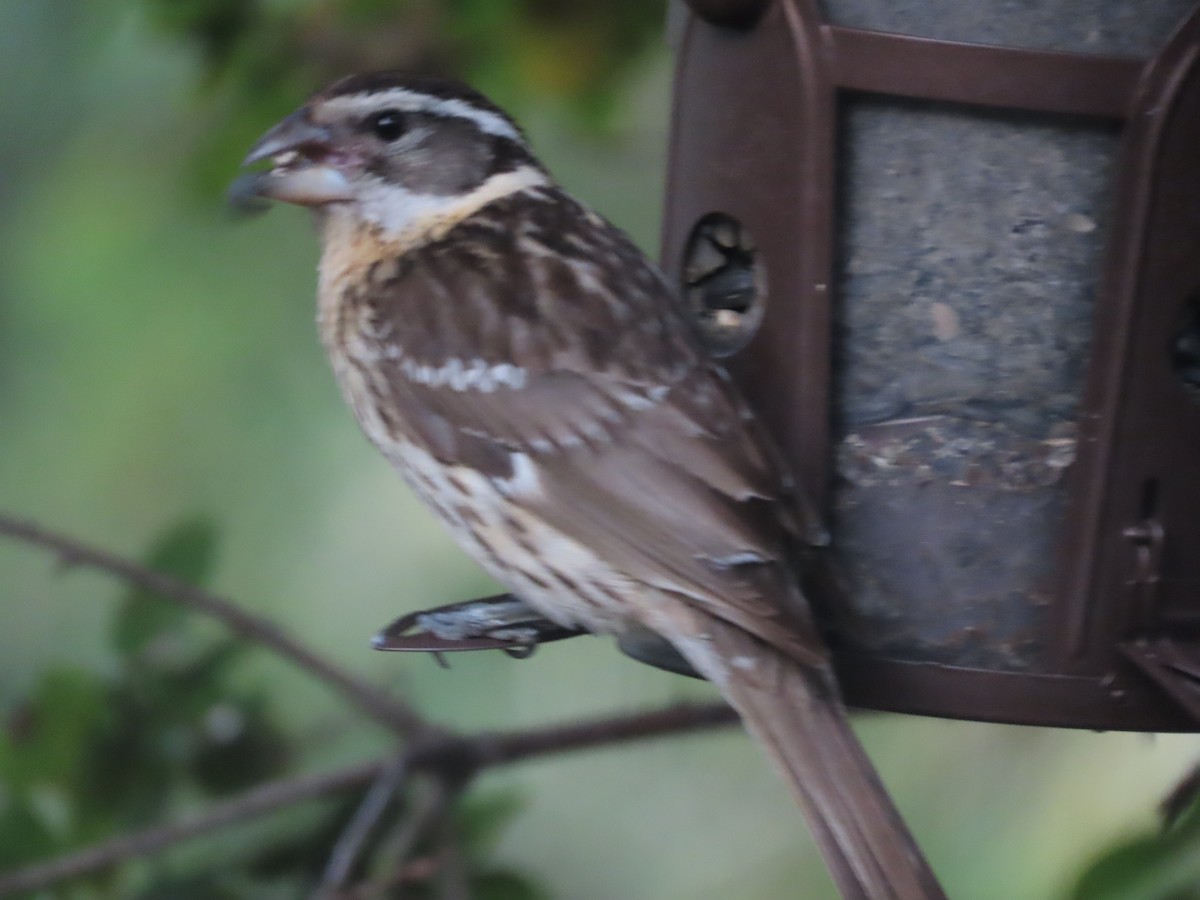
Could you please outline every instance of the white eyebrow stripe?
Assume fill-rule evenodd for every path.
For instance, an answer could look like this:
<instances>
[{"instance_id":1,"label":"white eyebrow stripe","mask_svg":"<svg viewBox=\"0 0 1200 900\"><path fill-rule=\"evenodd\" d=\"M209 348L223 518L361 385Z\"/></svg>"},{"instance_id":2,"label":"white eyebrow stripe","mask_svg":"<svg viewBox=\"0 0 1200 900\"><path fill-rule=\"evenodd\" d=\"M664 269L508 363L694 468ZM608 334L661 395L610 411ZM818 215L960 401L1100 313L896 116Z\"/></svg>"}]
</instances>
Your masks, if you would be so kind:
<instances>
[{"instance_id":1,"label":"white eyebrow stripe","mask_svg":"<svg viewBox=\"0 0 1200 900\"><path fill-rule=\"evenodd\" d=\"M512 123L497 113L477 107L466 101L456 98L441 98L402 88L392 88L364 95L351 95L332 98L325 102L329 107L352 114L366 115L371 112L394 108L409 112L426 112L436 115L462 118L472 121L485 133L507 138L523 144L524 140Z\"/></svg>"}]
</instances>

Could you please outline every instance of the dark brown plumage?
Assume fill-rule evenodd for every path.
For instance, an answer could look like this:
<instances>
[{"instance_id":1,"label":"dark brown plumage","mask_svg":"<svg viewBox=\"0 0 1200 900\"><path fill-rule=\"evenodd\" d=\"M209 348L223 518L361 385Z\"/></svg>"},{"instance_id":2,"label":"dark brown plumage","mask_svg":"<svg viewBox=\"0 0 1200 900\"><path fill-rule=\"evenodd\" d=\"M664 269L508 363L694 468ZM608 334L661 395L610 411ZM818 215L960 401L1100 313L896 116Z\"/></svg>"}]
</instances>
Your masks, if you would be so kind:
<instances>
[{"instance_id":1,"label":"dark brown plumage","mask_svg":"<svg viewBox=\"0 0 1200 900\"><path fill-rule=\"evenodd\" d=\"M476 92L448 82L380 75L353 78L322 93L266 136L250 157L275 159L260 193L316 208L323 239L319 311L321 334L345 394L367 434L478 562L541 613L562 624L615 635L641 627L662 635L736 707L788 779L848 896L938 897L931 875L911 858L909 839L847 723L795 570L800 535L791 483L774 450L724 371L708 358L673 288L623 233L564 193L532 159L519 128Z\"/></svg>"}]
</instances>

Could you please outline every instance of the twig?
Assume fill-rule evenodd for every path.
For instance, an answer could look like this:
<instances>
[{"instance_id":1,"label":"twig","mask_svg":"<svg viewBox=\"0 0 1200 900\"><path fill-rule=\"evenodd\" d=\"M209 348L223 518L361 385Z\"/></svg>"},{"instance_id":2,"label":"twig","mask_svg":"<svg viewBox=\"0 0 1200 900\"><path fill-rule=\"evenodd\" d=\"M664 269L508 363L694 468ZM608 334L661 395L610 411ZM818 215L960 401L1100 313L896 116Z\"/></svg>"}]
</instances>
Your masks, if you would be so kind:
<instances>
[{"instance_id":1,"label":"twig","mask_svg":"<svg viewBox=\"0 0 1200 900\"><path fill-rule=\"evenodd\" d=\"M355 886L339 896L339 900L379 900L407 881L411 873L405 866L420 840L429 832L439 815L442 798L435 790L418 791L410 807L381 852L384 858L391 861L385 871L379 875Z\"/></svg>"},{"instance_id":2,"label":"twig","mask_svg":"<svg viewBox=\"0 0 1200 900\"><path fill-rule=\"evenodd\" d=\"M517 731L485 733L472 737L437 734L412 744L404 754L409 768L432 768L440 775L463 783L480 769L509 764L559 752L568 752L672 734L680 734L737 722L735 714L723 704L687 704L641 713ZM283 779L260 786L215 807L187 822L159 826L0 876L0 896L43 889L60 881L100 871L131 858L152 854L184 840L312 798L339 791L363 787L379 777L387 767L396 764L395 756L354 765L321 775Z\"/></svg>"},{"instance_id":3,"label":"twig","mask_svg":"<svg viewBox=\"0 0 1200 900\"><path fill-rule=\"evenodd\" d=\"M320 885L314 894L314 900L335 896L337 891L346 885L367 843L398 792L404 784L409 770L407 756L401 755L382 771L369 790L335 844Z\"/></svg>"},{"instance_id":4,"label":"twig","mask_svg":"<svg viewBox=\"0 0 1200 900\"><path fill-rule=\"evenodd\" d=\"M328 773L277 780L254 788L191 819L179 823L158 826L105 842L79 852L14 871L0 877L0 897L23 892L39 890L61 881L99 871L129 859L152 854L180 842L299 802L365 785L378 776L391 760L381 759L353 765Z\"/></svg>"},{"instance_id":5,"label":"twig","mask_svg":"<svg viewBox=\"0 0 1200 900\"><path fill-rule=\"evenodd\" d=\"M424 721L415 711L331 663L269 621L242 610L223 597L50 530L30 521L0 513L0 534L54 551L64 562L106 572L130 583L218 620L240 636L267 647L338 691L370 718L403 735L410 735L423 729Z\"/></svg>"},{"instance_id":6,"label":"twig","mask_svg":"<svg viewBox=\"0 0 1200 900\"><path fill-rule=\"evenodd\" d=\"M1192 767L1176 784L1159 804L1159 812L1164 830L1174 826L1182 816L1197 800L1200 795L1200 763Z\"/></svg>"},{"instance_id":7,"label":"twig","mask_svg":"<svg viewBox=\"0 0 1200 900\"><path fill-rule=\"evenodd\" d=\"M685 703L647 712L619 715L554 726L546 726L517 731L482 733L459 741L467 743L466 754L478 769L513 763L548 754L616 744L670 734L674 735L734 724L739 721L736 712L722 702L702 703ZM414 747L414 754L418 755L418 762L421 747Z\"/></svg>"},{"instance_id":8,"label":"twig","mask_svg":"<svg viewBox=\"0 0 1200 900\"><path fill-rule=\"evenodd\" d=\"M445 779L437 779L433 786L436 798L438 845L437 894L440 900L470 900L470 889L466 864L453 813L453 804L458 790Z\"/></svg>"},{"instance_id":9,"label":"twig","mask_svg":"<svg viewBox=\"0 0 1200 900\"><path fill-rule=\"evenodd\" d=\"M438 789L436 781L434 786L429 790L419 793L411 809L397 830L386 851L386 858L391 860L392 871L369 884L370 896L384 896L387 888L393 886L396 878L404 878L404 868L421 840L438 820L445 800L445 791Z\"/></svg>"},{"instance_id":10,"label":"twig","mask_svg":"<svg viewBox=\"0 0 1200 900\"><path fill-rule=\"evenodd\" d=\"M402 756L362 763L326 774L285 779L259 786L190 820L171 825L159 826L0 876L0 896L40 889L60 881L99 871L131 858L152 854L184 840L321 795L377 782L336 848L325 879L328 884L341 885L408 770L419 768L434 769L442 791L452 795L480 770L545 755L734 723L737 716L724 704L684 705L650 712L519 731L484 733L469 738L448 733L427 722L414 711L330 663L267 620L247 613L220 596L17 517L0 513L0 534L53 551L66 563L97 569L218 620L240 636L267 647L339 691L369 717L412 739ZM463 887L454 880L442 883L448 897L461 894ZM431 804L430 818L446 804ZM413 841L429 826L422 821Z\"/></svg>"}]
</instances>

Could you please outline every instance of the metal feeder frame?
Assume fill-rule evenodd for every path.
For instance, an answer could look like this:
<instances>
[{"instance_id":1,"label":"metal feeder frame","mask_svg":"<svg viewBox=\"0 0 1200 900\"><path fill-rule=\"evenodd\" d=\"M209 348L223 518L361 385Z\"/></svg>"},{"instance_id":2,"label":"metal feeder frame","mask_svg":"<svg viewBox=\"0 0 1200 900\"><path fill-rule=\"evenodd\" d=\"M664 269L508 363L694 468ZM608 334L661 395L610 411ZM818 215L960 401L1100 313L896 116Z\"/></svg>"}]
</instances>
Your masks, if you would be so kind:
<instances>
[{"instance_id":1,"label":"metal feeder frame","mask_svg":"<svg viewBox=\"0 0 1200 900\"><path fill-rule=\"evenodd\" d=\"M1066 727L1155 731L1200 730L1200 405L1172 368L1171 350L1184 313L1200 301L1200 10L1188 17L1151 60L951 42L837 26L824 21L813 0L688 0L689 10L675 32L677 57L663 253L667 273L683 272L685 245L696 223L715 211L732 215L758 238L771 295L762 324L747 346L724 360L783 448L807 491L829 509L833 471L831 428L839 94L853 92L1106 120L1121 127L1112 225L1096 299L1093 344L1082 398L1076 461L1066 476L1069 499L1045 651L1029 672L975 668L865 653L835 642L836 665L848 704L860 707L946 717ZM837 606L837 595L816 595L819 607Z\"/></svg>"}]
</instances>

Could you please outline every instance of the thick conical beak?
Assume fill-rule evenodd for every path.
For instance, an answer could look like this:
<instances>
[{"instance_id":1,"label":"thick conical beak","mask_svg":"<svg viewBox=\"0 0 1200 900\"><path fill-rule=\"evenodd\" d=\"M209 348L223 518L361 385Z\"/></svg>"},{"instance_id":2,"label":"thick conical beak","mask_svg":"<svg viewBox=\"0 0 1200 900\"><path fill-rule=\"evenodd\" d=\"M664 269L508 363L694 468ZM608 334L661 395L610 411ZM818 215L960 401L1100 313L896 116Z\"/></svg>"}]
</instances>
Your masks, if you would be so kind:
<instances>
[{"instance_id":1,"label":"thick conical beak","mask_svg":"<svg viewBox=\"0 0 1200 900\"><path fill-rule=\"evenodd\" d=\"M290 115L266 132L252 148L241 165L247 166L266 159L290 152L304 153L305 149L321 151L329 148L332 137L328 129L309 122L302 112L298 111Z\"/></svg>"},{"instance_id":2,"label":"thick conical beak","mask_svg":"<svg viewBox=\"0 0 1200 900\"><path fill-rule=\"evenodd\" d=\"M243 161L243 166L269 159L274 162L273 169L243 176L236 181L230 192L233 201L243 203L253 196L311 206L354 199L346 174L336 165L339 159L332 146L332 136L327 128L309 122L300 111L287 117L261 137Z\"/></svg>"}]
</instances>

